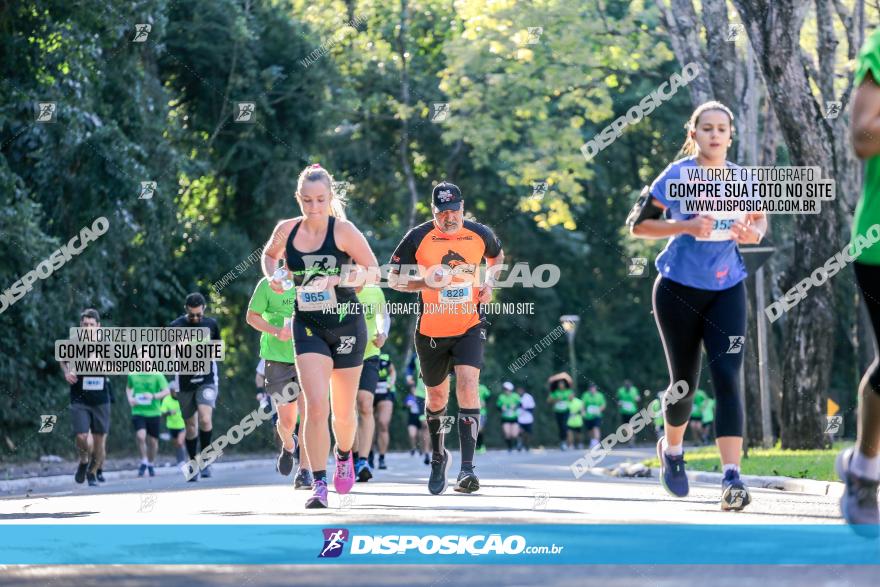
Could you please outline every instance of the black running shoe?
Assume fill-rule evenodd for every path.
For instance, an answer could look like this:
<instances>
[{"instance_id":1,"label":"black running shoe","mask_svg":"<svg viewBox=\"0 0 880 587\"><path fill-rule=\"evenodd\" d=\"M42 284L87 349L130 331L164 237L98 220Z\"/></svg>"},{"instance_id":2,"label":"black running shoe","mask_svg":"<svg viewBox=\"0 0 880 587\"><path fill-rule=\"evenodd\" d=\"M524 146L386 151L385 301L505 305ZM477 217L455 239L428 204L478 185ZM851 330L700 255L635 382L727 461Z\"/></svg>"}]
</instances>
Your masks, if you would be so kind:
<instances>
[{"instance_id":1,"label":"black running shoe","mask_svg":"<svg viewBox=\"0 0 880 587\"><path fill-rule=\"evenodd\" d=\"M436 495L443 493L447 487L447 477L448 469L451 463L451 453L446 449L444 449L444 454L442 459L433 458L430 463L431 465L431 472L429 477L428 486L430 493Z\"/></svg>"},{"instance_id":2,"label":"black running shoe","mask_svg":"<svg viewBox=\"0 0 880 587\"><path fill-rule=\"evenodd\" d=\"M310 471L301 467L300 467L294 481L294 489L311 489L313 485L313 481L312 476Z\"/></svg>"},{"instance_id":3,"label":"black running shoe","mask_svg":"<svg viewBox=\"0 0 880 587\"><path fill-rule=\"evenodd\" d=\"M282 447L281 452L277 460L276 467L279 473L284 476L288 476L293 470L295 458L294 457L293 452L288 451Z\"/></svg>"},{"instance_id":4,"label":"black running shoe","mask_svg":"<svg viewBox=\"0 0 880 587\"><path fill-rule=\"evenodd\" d=\"M367 482L373 477L370 465L366 459L360 458L356 463L355 468L356 482Z\"/></svg>"},{"instance_id":5,"label":"black running shoe","mask_svg":"<svg viewBox=\"0 0 880 587\"><path fill-rule=\"evenodd\" d=\"M94 487L98 486L98 481L97 483L96 475L92 473L87 473L86 477L89 486Z\"/></svg>"},{"instance_id":6,"label":"black running shoe","mask_svg":"<svg viewBox=\"0 0 880 587\"><path fill-rule=\"evenodd\" d=\"M102 469L97 469L96 474L96 478L99 483L103 483L105 482L105 478L104 478Z\"/></svg>"},{"instance_id":7,"label":"black running shoe","mask_svg":"<svg viewBox=\"0 0 880 587\"><path fill-rule=\"evenodd\" d=\"M138 477L143 477L147 470L147 464L142 462L139 466L138 471Z\"/></svg>"},{"instance_id":8,"label":"black running shoe","mask_svg":"<svg viewBox=\"0 0 880 587\"><path fill-rule=\"evenodd\" d=\"M454 490L461 493L472 493L478 491L480 488L479 480L471 468L463 468L459 473Z\"/></svg>"},{"instance_id":9,"label":"black running shoe","mask_svg":"<svg viewBox=\"0 0 880 587\"><path fill-rule=\"evenodd\" d=\"M380 456L379 459L378 469L383 470L387 469L387 465L386 465L384 456Z\"/></svg>"},{"instance_id":10,"label":"black running shoe","mask_svg":"<svg viewBox=\"0 0 880 587\"><path fill-rule=\"evenodd\" d=\"M374 452L372 451L371 450L368 456L367 461L371 469L375 467Z\"/></svg>"},{"instance_id":11,"label":"black running shoe","mask_svg":"<svg viewBox=\"0 0 880 587\"><path fill-rule=\"evenodd\" d=\"M201 476L205 478L209 478L212 477L212 470L210 465L207 465L201 472Z\"/></svg>"},{"instance_id":12,"label":"black running shoe","mask_svg":"<svg viewBox=\"0 0 880 587\"><path fill-rule=\"evenodd\" d=\"M721 509L724 511L738 511L743 509L748 506L751 500L749 492L747 488L741 479L738 472L734 470L728 470L725 474L722 483L722 490Z\"/></svg>"},{"instance_id":13,"label":"black running shoe","mask_svg":"<svg viewBox=\"0 0 880 587\"><path fill-rule=\"evenodd\" d=\"M79 463L78 467L75 474L75 483L82 484L85 480L88 467L88 463Z\"/></svg>"},{"instance_id":14,"label":"black running shoe","mask_svg":"<svg viewBox=\"0 0 880 587\"><path fill-rule=\"evenodd\" d=\"M425 452L423 461L425 465L429 465L431 462L431 458L429 454Z\"/></svg>"}]
</instances>

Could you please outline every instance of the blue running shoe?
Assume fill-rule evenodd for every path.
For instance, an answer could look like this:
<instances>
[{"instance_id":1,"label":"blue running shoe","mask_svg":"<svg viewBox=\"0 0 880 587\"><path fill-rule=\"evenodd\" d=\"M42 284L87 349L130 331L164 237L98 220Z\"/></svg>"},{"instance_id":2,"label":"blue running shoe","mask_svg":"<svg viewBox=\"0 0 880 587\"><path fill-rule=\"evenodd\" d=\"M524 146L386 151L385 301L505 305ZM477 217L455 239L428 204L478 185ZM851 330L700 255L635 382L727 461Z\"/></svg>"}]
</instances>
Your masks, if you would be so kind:
<instances>
[{"instance_id":1,"label":"blue running shoe","mask_svg":"<svg viewBox=\"0 0 880 587\"><path fill-rule=\"evenodd\" d=\"M744 483L741 479L738 472L734 470L728 470L725 474L722 483L722 490L721 509L724 511L740 511L750 504L751 498L748 490Z\"/></svg>"},{"instance_id":2,"label":"blue running shoe","mask_svg":"<svg viewBox=\"0 0 880 587\"><path fill-rule=\"evenodd\" d=\"M660 461L660 482L664 489L671 495L677 497L686 497L689 492L688 480L686 475L684 455L672 456L665 454L662 446L663 438L657 442L657 454Z\"/></svg>"},{"instance_id":3,"label":"blue running shoe","mask_svg":"<svg viewBox=\"0 0 880 587\"><path fill-rule=\"evenodd\" d=\"M147 470L147 464L145 463L141 463L138 469L138 477L143 477Z\"/></svg>"}]
</instances>

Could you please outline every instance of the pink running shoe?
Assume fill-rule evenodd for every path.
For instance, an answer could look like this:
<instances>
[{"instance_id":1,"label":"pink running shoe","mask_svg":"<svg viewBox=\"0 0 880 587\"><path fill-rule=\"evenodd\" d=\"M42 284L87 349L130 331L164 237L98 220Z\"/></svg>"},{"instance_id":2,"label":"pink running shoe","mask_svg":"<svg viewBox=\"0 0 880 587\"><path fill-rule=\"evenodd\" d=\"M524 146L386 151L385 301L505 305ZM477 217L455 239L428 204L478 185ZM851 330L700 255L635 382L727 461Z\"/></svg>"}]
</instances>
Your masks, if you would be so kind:
<instances>
[{"instance_id":1,"label":"pink running shoe","mask_svg":"<svg viewBox=\"0 0 880 587\"><path fill-rule=\"evenodd\" d=\"M355 482L355 478L353 458L351 451L348 452L348 458L345 460L340 460L334 449L336 460L336 466L333 481L336 492L340 494L346 494L350 492Z\"/></svg>"},{"instance_id":2,"label":"pink running shoe","mask_svg":"<svg viewBox=\"0 0 880 587\"><path fill-rule=\"evenodd\" d=\"M322 479L314 481L314 486L313 495L305 502L305 508L307 509L328 508L328 490L326 481Z\"/></svg>"}]
</instances>

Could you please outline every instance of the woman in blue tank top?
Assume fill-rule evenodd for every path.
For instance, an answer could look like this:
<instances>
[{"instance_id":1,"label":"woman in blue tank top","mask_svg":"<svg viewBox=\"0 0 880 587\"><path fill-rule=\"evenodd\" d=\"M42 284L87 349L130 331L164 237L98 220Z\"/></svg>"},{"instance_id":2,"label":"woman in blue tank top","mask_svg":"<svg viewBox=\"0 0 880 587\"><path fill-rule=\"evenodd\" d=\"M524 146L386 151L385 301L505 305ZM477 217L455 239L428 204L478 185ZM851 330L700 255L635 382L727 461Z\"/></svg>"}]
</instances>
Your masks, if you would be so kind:
<instances>
[{"instance_id":1,"label":"woman in blue tank top","mask_svg":"<svg viewBox=\"0 0 880 587\"><path fill-rule=\"evenodd\" d=\"M642 195L627 220L633 235L643 238L670 238L655 262L659 273L653 289L653 310L665 351L670 374L670 389L678 382L687 383L686 395L674 402L664 402L665 436L658 441L657 450L661 465L660 483L675 497L686 497L689 489L684 465L683 442L700 376L702 345L707 354L716 396L716 420L717 442L724 471L721 505L722 510L740 510L750 503L750 495L739 475L743 428L743 411L739 381L746 329L745 267L737 245L759 243L768 228L764 213L687 214L681 211L681 200L668 198L669 182L679 180L688 181L687 168L736 168L727 159L727 151L733 140L733 116L729 108L718 102L708 102L698 107L690 117L683 151L686 157L670 164Z\"/></svg>"},{"instance_id":2,"label":"woman in blue tank top","mask_svg":"<svg viewBox=\"0 0 880 587\"><path fill-rule=\"evenodd\" d=\"M344 201L332 190L333 180L329 173L318 165L312 165L300 173L296 195L303 216L280 221L263 253L263 269L274 291L283 291L283 282L292 276L296 289L295 313L292 328L298 376L306 399L305 444L313 469L314 493L306 502L306 508L327 508L327 471L317 469L326 462L330 447L330 434L326 423L332 407L336 463L334 486L338 494L349 493L354 483L354 465L351 450L354 443L357 424L355 405L367 336L366 324L353 288L339 285L353 264L367 270L367 275L378 276L378 262L364 236L344 215ZM279 260L286 261L286 269L275 275Z\"/></svg>"}]
</instances>

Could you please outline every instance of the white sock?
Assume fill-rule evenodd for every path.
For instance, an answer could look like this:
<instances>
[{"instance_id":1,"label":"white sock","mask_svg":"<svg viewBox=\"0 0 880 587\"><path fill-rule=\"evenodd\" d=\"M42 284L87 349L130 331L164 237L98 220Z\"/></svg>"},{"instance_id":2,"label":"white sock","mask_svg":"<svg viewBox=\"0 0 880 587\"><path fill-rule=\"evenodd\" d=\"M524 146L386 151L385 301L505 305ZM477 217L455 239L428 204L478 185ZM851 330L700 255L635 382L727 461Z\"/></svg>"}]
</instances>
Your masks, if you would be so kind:
<instances>
[{"instance_id":1,"label":"white sock","mask_svg":"<svg viewBox=\"0 0 880 587\"><path fill-rule=\"evenodd\" d=\"M880 480L880 456L872 457L868 457L862 454L860 450L856 447L850 465L851 471L860 477L873 480Z\"/></svg>"},{"instance_id":2,"label":"white sock","mask_svg":"<svg viewBox=\"0 0 880 587\"><path fill-rule=\"evenodd\" d=\"M665 436L663 440L663 445L665 454L672 456L679 456L683 454L683 444L671 445L669 444Z\"/></svg>"},{"instance_id":3,"label":"white sock","mask_svg":"<svg viewBox=\"0 0 880 587\"><path fill-rule=\"evenodd\" d=\"M722 468L722 473L725 474L728 470L732 470L739 474L740 470L740 469L739 465L733 464L724 464Z\"/></svg>"},{"instance_id":4,"label":"white sock","mask_svg":"<svg viewBox=\"0 0 880 587\"><path fill-rule=\"evenodd\" d=\"M142 459L141 464L144 465L149 465L149 463L147 459Z\"/></svg>"}]
</instances>

